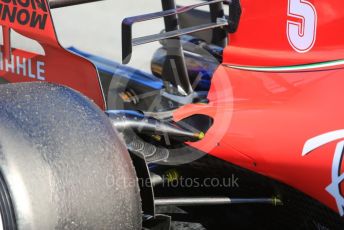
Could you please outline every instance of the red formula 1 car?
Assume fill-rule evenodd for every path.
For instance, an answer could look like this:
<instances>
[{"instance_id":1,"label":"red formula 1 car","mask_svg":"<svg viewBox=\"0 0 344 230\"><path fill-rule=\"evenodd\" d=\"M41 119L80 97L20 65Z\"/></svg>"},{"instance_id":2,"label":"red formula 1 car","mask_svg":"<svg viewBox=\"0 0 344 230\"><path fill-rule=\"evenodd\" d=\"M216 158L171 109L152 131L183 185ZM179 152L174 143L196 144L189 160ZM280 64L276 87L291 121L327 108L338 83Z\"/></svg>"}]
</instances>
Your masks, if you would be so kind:
<instances>
[{"instance_id":1,"label":"red formula 1 car","mask_svg":"<svg viewBox=\"0 0 344 230\"><path fill-rule=\"evenodd\" d=\"M0 20L3 38L0 56L1 83L14 83L0 85L0 229L276 229L344 229L343 175L344 127L342 120L344 111L338 104L344 93L344 17L342 0L270 0L264 1L242 0L221 0L205 1L189 6L176 6L175 0L162 0L163 11L124 19L122 23L122 64L71 48L67 50L60 45L56 36L50 9L89 2L93 0L0 0ZM151 60L152 74L126 66L135 52L134 46L158 41L162 44ZM164 18L165 30L158 34L134 38L133 25L158 18ZM41 53L28 52L11 46L11 30L40 43ZM198 8L210 6L207 12Z\"/></svg>"}]
</instances>

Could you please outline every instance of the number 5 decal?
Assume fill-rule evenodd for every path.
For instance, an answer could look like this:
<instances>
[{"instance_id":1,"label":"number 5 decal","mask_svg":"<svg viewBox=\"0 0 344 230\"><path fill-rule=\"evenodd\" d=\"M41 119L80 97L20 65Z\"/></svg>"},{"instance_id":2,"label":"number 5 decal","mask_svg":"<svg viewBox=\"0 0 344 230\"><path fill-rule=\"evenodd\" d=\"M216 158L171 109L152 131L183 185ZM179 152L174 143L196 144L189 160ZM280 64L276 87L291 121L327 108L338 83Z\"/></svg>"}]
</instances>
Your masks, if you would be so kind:
<instances>
[{"instance_id":1,"label":"number 5 decal","mask_svg":"<svg viewBox=\"0 0 344 230\"><path fill-rule=\"evenodd\" d=\"M304 53L309 51L314 45L316 39L317 19L317 15L316 10L313 4L308 1L304 0L289 0L288 7L288 16L294 18L294 20L288 20L287 25L287 36L290 44L294 50L300 53Z\"/></svg>"}]
</instances>

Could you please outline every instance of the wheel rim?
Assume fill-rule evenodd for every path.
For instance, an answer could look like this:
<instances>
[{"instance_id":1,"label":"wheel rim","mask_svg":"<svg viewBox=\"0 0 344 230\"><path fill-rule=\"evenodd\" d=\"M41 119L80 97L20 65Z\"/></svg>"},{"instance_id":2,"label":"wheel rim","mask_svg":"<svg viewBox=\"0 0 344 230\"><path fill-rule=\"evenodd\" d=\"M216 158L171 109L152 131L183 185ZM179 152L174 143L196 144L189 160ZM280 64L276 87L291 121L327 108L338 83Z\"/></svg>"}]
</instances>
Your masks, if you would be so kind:
<instances>
[{"instance_id":1,"label":"wheel rim","mask_svg":"<svg viewBox=\"0 0 344 230\"><path fill-rule=\"evenodd\" d=\"M9 191L4 179L1 173L0 174L0 230L7 230L11 229L15 230L17 229L15 216L13 207Z\"/></svg>"}]
</instances>

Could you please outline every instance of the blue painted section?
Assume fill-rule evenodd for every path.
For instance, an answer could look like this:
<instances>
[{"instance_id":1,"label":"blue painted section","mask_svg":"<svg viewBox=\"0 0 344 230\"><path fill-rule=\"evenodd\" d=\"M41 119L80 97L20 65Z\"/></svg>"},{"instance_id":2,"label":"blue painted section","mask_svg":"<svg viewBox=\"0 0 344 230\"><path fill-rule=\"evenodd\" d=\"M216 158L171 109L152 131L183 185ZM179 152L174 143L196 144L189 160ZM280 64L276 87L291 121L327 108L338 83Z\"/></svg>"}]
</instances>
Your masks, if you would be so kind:
<instances>
[{"instance_id":1,"label":"blue painted section","mask_svg":"<svg viewBox=\"0 0 344 230\"><path fill-rule=\"evenodd\" d=\"M103 72L114 76L115 77L121 76L121 77L131 81L135 84L142 85L150 88L153 90L159 90L164 88L163 81L159 78L158 78L151 74L131 67L120 64L116 62L79 50L71 46L68 50L81 56L89 60L94 63L97 68L99 72ZM195 89L197 91L209 91L212 75L216 67L212 67L208 70L200 67L199 69L194 69L196 75L200 73L201 74L201 78L197 85Z\"/></svg>"},{"instance_id":2,"label":"blue painted section","mask_svg":"<svg viewBox=\"0 0 344 230\"><path fill-rule=\"evenodd\" d=\"M116 62L94 55L79 50L71 46L68 50L77 54L89 60L94 63L97 68L99 72L104 72L111 75L116 76L120 76L127 79L154 89L154 90L158 90L164 88L162 80L158 78L153 75L136 69L128 66L122 65Z\"/></svg>"},{"instance_id":3,"label":"blue painted section","mask_svg":"<svg viewBox=\"0 0 344 230\"><path fill-rule=\"evenodd\" d=\"M135 110L108 110L107 113L116 114L116 115L129 116L140 118L145 118L144 114Z\"/></svg>"}]
</instances>

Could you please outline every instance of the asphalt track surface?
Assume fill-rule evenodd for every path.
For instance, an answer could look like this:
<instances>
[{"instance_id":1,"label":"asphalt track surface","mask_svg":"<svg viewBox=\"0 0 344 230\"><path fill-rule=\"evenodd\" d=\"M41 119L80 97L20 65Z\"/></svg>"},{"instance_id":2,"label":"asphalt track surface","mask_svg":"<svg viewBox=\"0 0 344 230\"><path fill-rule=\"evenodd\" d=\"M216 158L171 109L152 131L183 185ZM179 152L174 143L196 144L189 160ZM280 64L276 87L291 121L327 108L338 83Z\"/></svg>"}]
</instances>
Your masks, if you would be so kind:
<instances>
[{"instance_id":1,"label":"asphalt track surface","mask_svg":"<svg viewBox=\"0 0 344 230\"><path fill-rule=\"evenodd\" d=\"M53 18L55 23L57 34L62 45L66 47L73 46L79 49L108 58L121 63L121 22L125 17L132 16L154 12L161 11L161 4L160 0L128 0L124 1L112 0L105 0L105 1L57 9L52 9ZM149 70L149 63L154 51L160 46L158 42L135 47L130 65L143 70ZM163 22L161 18L153 21L141 23L134 26L133 35L140 36L158 33L163 29ZM197 0L180 0L176 3L186 5L198 2Z\"/></svg>"},{"instance_id":2,"label":"asphalt track surface","mask_svg":"<svg viewBox=\"0 0 344 230\"><path fill-rule=\"evenodd\" d=\"M126 17L153 12L160 11L160 0L128 0L124 1L112 0L105 0L105 1L56 9L52 10L53 17L55 24L58 37L63 46L68 47L73 46L81 50L105 57L121 63L121 22ZM159 47L159 43L155 43L134 48L133 58L130 65L142 69L148 70L149 62L154 50ZM134 27L134 36L138 36L153 33L159 33L163 28L162 20L157 20L147 23L143 23Z\"/></svg>"}]
</instances>

